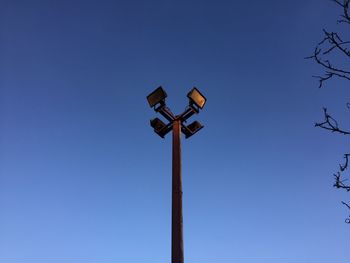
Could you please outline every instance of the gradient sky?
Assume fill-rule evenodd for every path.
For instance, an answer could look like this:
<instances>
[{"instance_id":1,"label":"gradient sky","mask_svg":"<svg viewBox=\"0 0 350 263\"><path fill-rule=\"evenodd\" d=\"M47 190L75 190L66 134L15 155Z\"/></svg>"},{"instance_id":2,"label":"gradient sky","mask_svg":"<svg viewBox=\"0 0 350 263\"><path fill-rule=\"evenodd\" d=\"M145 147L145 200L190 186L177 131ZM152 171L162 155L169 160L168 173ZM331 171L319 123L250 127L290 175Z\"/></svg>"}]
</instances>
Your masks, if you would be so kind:
<instances>
[{"instance_id":1,"label":"gradient sky","mask_svg":"<svg viewBox=\"0 0 350 263\"><path fill-rule=\"evenodd\" d=\"M167 103L175 113L180 113L187 104L186 94L195 85L209 98L204 111L191 119L200 121L206 126L195 136L183 142L183 168L185 261L189 263L313 263L348 263L350 227L343 222L349 213L340 201L349 199L349 195L332 187L332 176L347 149L344 138L313 127L314 122L322 119L322 106L341 117L348 119L346 82L330 81L324 89L317 89L318 82L310 76L322 72L317 66L303 58L311 53L322 36L322 28L337 29L336 21L339 11L336 5L326 0L208 1L159 0L41 1L0 0L0 263L159 263L170 262L171 198L171 135L163 140L153 133L148 121L157 115L147 105L146 96L161 84L168 93Z\"/></svg>"}]
</instances>

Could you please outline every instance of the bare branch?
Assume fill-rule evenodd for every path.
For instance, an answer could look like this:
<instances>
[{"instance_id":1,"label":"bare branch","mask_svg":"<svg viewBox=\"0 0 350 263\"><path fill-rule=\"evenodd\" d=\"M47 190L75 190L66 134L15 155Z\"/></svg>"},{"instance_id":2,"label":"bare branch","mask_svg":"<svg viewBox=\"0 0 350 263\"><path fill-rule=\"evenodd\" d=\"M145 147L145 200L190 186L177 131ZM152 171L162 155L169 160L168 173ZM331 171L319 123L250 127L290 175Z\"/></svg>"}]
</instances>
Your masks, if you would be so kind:
<instances>
[{"instance_id":1,"label":"bare branch","mask_svg":"<svg viewBox=\"0 0 350 263\"><path fill-rule=\"evenodd\" d=\"M349 209L350 209L350 205L342 201L343 206L344 205ZM345 221L345 223L350 224L350 215Z\"/></svg>"},{"instance_id":2,"label":"bare branch","mask_svg":"<svg viewBox=\"0 0 350 263\"><path fill-rule=\"evenodd\" d=\"M343 41L338 34L338 33L331 32L327 32L324 28L325 39L328 40L329 44L331 45L331 49L337 48L339 50L347 56L350 57L350 53L346 47L342 47L345 45L349 44L349 41ZM330 53L326 51L326 52L322 53L325 54Z\"/></svg>"},{"instance_id":3,"label":"bare branch","mask_svg":"<svg viewBox=\"0 0 350 263\"><path fill-rule=\"evenodd\" d=\"M347 206L348 209L350 209L350 205L342 201L342 205L343 203L346 207Z\"/></svg>"},{"instance_id":4,"label":"bare branch","mask_svg":"<svg viewBox=\"0 0 350 263\"><path fill-rule=\"evenodd\" d=\"M333 186L339 189L341 188L342 189L346 190L348 192L350 191L350 187L349 185L345 185L345 183L344 182L348 180L342 180L341 177L342 174L339 172L336 173L338 174L334 174L335 178L335 182Z\"/></svg>"},{"instance_id":5,"label":"bare branch","mask_svg":"<svg viewBox=\"0 0 350 263\"><path fill-rule=\"evenodd\" d=\"M336 32L331 32L323 29L323 37L321 40L316 46L312 55L305 59L311 59L321 66L324 71L321 76L312 76L319 79L319 87L320 89L327 80L334 78L338 78L348 80L350 81L350 69L346 68L343 66L339 66L339 63L334 63L335 58L334 54L341 55L346 59L350 59L350 39L345 40ZM339 165L339 170L334 175L335 180L333 186L340 189L350 192L350 184L347 184L347 179L344 178L345 173L350 165L350 153L346 153L344 156L344 162ZM340 127L336 119L331 116L327 111L327 108L323 108L324 114L324 118L323 122L315 123L315 126L333 132L345 135L350 135L350 131L344 129ZM350 25L350 16L349 14L350 0L331 0L335 3L342 9L341 19L336 22ZM341 203L346 206L350 211L350 204L343 202ZM350 216L344 221L350 225ZM350 110L350 103L347 103L347 106Z\"/></svg>"},{"instance_id":6,"label":"bare branch","mask_svg":"<svg viewBox=\"0 0 350 263\"><path fill-rule=\"evenodd\" d=\"M343 15L340 16L344 19L337 20L339 21L336 22L341 23L346 23L350 24L350 19L349 10L350 0L345 0L341 2L342 1L336 0L332 0L336 3L343 8Z\"/></svg>"},{"instance_id":7,"label":"bare branch","mask_svg":"<svg viewBox=\"0 0 350 263\"><path fill-rule=\"evenodd\" d=\"M332 53L337 51L346 56L346 58L350 58L350 40L345 40L336 32L330 32L324 29L323 30L324 36L322 40L317 44L312 55L305 58L308 59L312 59L318 64L322 66L325 70L323 75L314 77L319 79L319 88L321 88L326 81L334 77L343 79L350 80L350 70L345 69L334 64L329 58L332 54ZM341 18L337 23L346 23L350 24L350 16L349 14L350 0L331 0L335 3L342 8L342 13Z\"/></svg>"},{"instance_id":8,"label":"bare branch","mask_svg":"<svg viewBox=\"0 0 350 263\"><path fill-rule=\"evenodd\" d=\"M335 181L335 182L333 186L337 188L341 188L344 189L349 192L350 190L350 185L347 185L343 182L347 181L346 179L342 179L343 172L348 168L349 162L349 158L350 154L348 153L343 155L345 160L344 164L339 164L339 166L340 170L335 174L334 173Z\"/></svg>"},{"instance_id":9,"label":"bare branch","mask_svg":"<svg viewBox=\"0 0 350 263\"><path fill-rule=\"evenodd\" d=\"M331 71L329 72L332 73L337 73L350 74L350 71L344 70L333 66L329 60L324 60L320 57L321 49L318 45L314 50L314 54L308 57L305 58L308 59L312 59L312 58L319 64L327 70ZM347 49L342 49L345 51L343 52L348 52ZM332 47L334 48L338 48L339 50L338 46ZM327 49L326 53L328 51ZM349 56L350 58L350 53ZM348 76L349 77L350 79L350 76Z\"/></svg>"},{"instance_id":10,"label":"bare branch","mask_svg":"<svg viewBox=\"0 0 350 263\"><path fill-rule=\"evenodd\" d=\"M332 116L328 114L327 109L328 108L323 108L324 112L324 121L320 123L315 123L315 127L319 127L328 130L345 135L350 135L350 131L342 130L344 129L339 128L338 123Z\"/></svg>"},{"instance_id":11,"label":"bare branch","mask_svg":"<svg viewBox=\"0 0 350 263\"><path fill-rule=\"evenodd\" d=\"M313 59L316 63L320 65L326 70L323 76L312 76L319 79L319 88L321 88L322 87L324 82L333 77L337 77L342 78L348 80L350 80L350 71L338 68L339 67L333 66L333 65L328 59L326 60L322 59L321 54L322 49L319 47L327 40L326 36L316 47L313 55L306 57L306 59ZM345 54L347 52L350 59L350 51L342 45L349 44L350 44L350 41L340 43L332 44L333 45L326 50L327 51L322 52L322 55L328 55L334 50L340 50ZM335 39L335 35L331 37Z\"/></svg>"}]
</instances>

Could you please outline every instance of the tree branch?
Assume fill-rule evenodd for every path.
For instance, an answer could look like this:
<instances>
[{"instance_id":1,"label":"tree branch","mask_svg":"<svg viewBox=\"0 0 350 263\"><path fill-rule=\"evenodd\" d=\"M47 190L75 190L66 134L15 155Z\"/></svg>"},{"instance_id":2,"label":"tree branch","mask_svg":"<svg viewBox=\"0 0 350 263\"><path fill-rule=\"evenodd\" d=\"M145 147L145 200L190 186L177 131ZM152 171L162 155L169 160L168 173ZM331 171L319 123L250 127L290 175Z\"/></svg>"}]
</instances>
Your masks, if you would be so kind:
<instances>
[{"instance_id":1,"label":"tree branch","mask_svg":"<svg viewBox=\"0 0 350 263\"><path fill-rule=\"evenodd\" d=\"M350 81L350 70L345 68L339 63L333 63L335 53L338 53L347 59L350 59L350 40L345 40L336 32L330 32L324 29L323 30L323 38L316 46L312 55L305 59L311 59L317 63L324 71L322 76L312 76L319 79L319 88L321 88L325 82L334 77L344 79ZM334 174L335 180L333 186L339 189L343 189L348 192L350 192L350 184L346 184L347 179L344 179L344 175L350 165L350 153L346 153L344 156L344 162L339 165L339 170ZM323 108L324 114L324 122L315 123L315 127L319 127L326 130L345 135L350 135L350 131L340 128L336 119L331 116L327 111L327 108ZM336 23L344 23L350 26L350 16L349 14L350 0L331 0L342 8L341 20L340 18ZM350 214L344 221L350 225ZM350 204L343 202L341 203L346 206L350 211ZM346 105L350 110L350 102Z\"/></svg>"},{"instance_id":2,"label":"tree branch","mask_svg":"<svg viewBox=\"0 0 350 263\"><path fill-rule=\"evenodd\" d=\"M344 205L349 209L350 209L350 205L342 201L343 206ZM350 215L345 221L346 223L350 224Z\"/></svg>"},{"instance_id":3,"label":"tree branch","mask_svg":"<svg viewBox=\"0 0 350 263\"><path fill-rule=\"evenodd\" d=\"M332 55L333 52L338 51L344 55L348 58L350 58L350 41L343 40L337 32L330 32L324 29L323 30L324 36L322 40L317 44L312 55L305 58L308 59L312 59L318 64L322 66L325 70L323 76L312 76L319 79L319 89L323 86L324 82L334 77L350 80L350 71L341 68L331 62L327 57ZM346 23L350 24L350 16L349 14L350 0L331 0L342 8L342 19L337 21L339 23Z\"/></svg>"},{"instance_id":4,"label":"tree branch","mask_svg":"<svg viewBox=\"0 0 350 263\"><path fill-rule=\"evenodd\" d=\"M349 23L350 25L350 21L349 8L350 0L343 0L343 3L338 0L332 0L336 3L343 8L343 15L340 16L344 19L338 20L338 23Z\"/></svg>"},{"instance_id":5,"label":"tree branch","mask_svg":"<svg viewBox=\"0 0 350 263\"><path fill-rule=\"evenodd\" d=\"M342 130L344 129L339 128L338 123L332 116L328 114L327 109L328 108L323 108L324 112L324 121L320 123L315 123L315 127L319 127L327 130L345 135L350 135L350 131Z\"/></svg>"}]
</instances>

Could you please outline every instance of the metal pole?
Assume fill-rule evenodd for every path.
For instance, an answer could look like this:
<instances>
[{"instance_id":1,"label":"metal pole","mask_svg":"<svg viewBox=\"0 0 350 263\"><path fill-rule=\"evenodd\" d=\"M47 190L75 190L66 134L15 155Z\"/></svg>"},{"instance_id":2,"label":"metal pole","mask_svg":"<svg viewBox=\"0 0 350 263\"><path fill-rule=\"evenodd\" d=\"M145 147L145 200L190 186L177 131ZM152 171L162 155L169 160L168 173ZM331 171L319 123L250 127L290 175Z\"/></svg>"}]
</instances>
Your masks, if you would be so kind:
<instances>
[{"instance_id":1,"label":"metal pole","mask_svg":"<svg viewBox=\"0 0 350 263\"><path fill-rule=\"evenodd\" d=\"M181 163L181 122L179 119L175 119L173 123L173 128L172 163L172 263L184 263L183 238L183 226L182 203L182 186Z\"/></svg>"}]
</instances>

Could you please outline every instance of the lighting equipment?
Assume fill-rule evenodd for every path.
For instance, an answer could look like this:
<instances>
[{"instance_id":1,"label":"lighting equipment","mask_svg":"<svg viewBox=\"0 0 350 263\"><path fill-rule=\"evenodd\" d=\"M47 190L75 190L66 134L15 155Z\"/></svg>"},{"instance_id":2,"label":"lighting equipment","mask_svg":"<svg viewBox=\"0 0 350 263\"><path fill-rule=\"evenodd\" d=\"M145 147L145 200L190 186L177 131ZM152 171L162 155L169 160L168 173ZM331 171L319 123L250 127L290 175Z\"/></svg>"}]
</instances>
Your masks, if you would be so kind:
<instances>
[{"instance_id":1,"label":"lighting equipment","mask_svg":"<svg viewBox=\"0 0 350 263\"><path fill-rule=\"evenodd\" d=\"M203 108L206 102L206 98L201 94L197 88L193 88L187 95L189 99L189 105L181 115L174 115L165 103L166 93L161 86L147 96L147 98L149 105L154 108L155 111L159 113L167 120L167 124L158 118L155 118L150 121L150 125L159 136L163 138L166 134L172 130L172 202L172 216L171 253L172 263L184 263L183 234L182 196L181 152L181 132L184 133L187 139L204 127L197 120L188 125L185 125L187 119L196 114Z\"/></svg>"},{"instance_id":2,"label":"lighting equipment","mask_svg":"<svg viewBox=\"0 0 350 263\"><path fill-rule=\"evenodd\" d=\"M202 109L204 106L206 102L206 99L195 86L187 95L187 96L189 99L190 106L196 105L197 108L194 109L198 112L199 112L199 109Z\"/></svg>"},{"instance_id":3,"label":"lighting equipment","mask_svg":"<svg viewBox=\"0 0 350 263\"><path fill-rule=\"evenodd\" d=\"M155 118L150 121L151 128L152 127L153 127L155 132L161 137L164 138L167 126L163 121L158 118Z\"/></svg>"},{"instance_id":4,"label":"lighting equipment","mask_svg":"<svg viewBox=\"0 0 350 263\"><path fill-rule=\"evenodd\" d=\"M196 121L193 122L187 126L186 127L183 123L182 126L182 131L185 135L186 139L190 137L196 133L201 129L204 127L200 122Z\"/></svg>"},{"instance_id":5,"label":"lighting equipment","mask_svg":"<svg viewBox=\"0 0 350 263\"><path fill-rule=\"evenodd\" d=\"M150 107L154 107L156 111L157 110L162 106L165 105L165 99L167 96L166 92L165 92L161 86L160 86L150 94L147 96L147 100L150 106ZM155 106L157 105L160 104L160 105L161 106L156 109Z\"/></svg>"}]
</instances>

